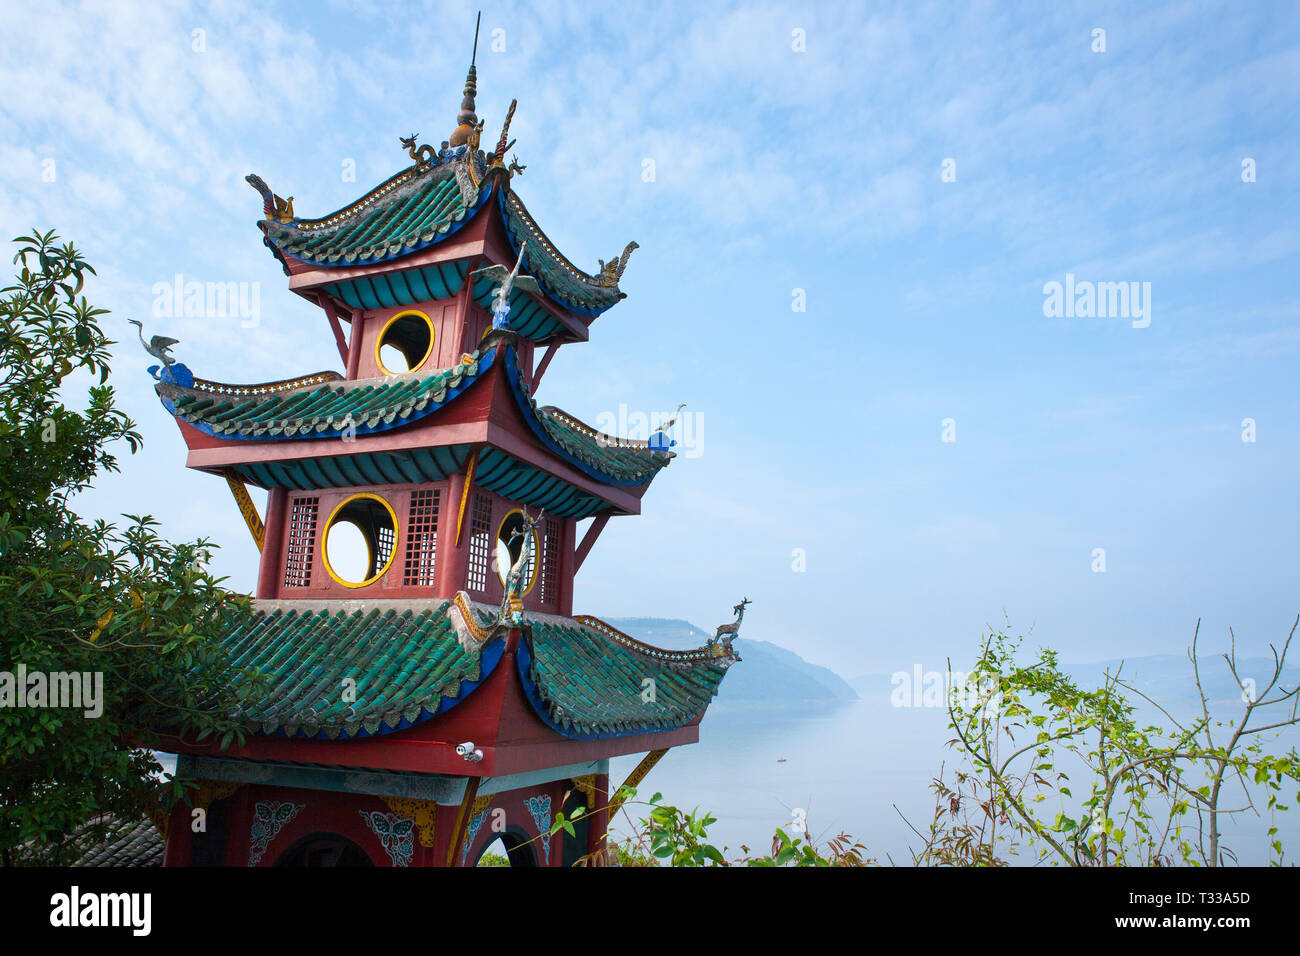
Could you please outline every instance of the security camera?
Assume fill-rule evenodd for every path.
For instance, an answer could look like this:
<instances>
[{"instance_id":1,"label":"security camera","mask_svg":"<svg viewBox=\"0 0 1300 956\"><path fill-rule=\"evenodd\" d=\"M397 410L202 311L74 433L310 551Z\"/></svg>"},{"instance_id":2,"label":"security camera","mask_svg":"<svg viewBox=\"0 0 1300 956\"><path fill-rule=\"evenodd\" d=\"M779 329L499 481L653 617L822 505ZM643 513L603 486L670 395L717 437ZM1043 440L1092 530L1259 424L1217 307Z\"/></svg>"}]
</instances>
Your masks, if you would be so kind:
<instances>
[{"instance_id":1,"label":"security camera","mask_svg":"<svg viewBox=\"0 0 1300 956\"><path fill-rule=\"evenodd\" d=\"M483 754L481 749L476 748L472 741L468 741L456 746L456 753L469 762L476 763L482 760Z\"/></svg>"}]
</instances>

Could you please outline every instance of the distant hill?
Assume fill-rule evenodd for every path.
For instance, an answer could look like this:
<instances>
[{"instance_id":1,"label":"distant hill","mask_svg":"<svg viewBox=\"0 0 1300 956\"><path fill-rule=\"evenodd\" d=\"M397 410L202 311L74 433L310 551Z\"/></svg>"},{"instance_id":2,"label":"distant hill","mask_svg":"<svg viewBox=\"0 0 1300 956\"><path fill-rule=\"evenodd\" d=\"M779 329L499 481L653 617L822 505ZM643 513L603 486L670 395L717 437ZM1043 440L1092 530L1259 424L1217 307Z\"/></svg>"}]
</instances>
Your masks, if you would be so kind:
<instances>
[{"instance_id":1,"label":"distant hill","mask_svg":"<svg viewBox=\"0 0 1300 956\"><path fill-rule=\"evenodd\" d=\"M857 699L858 695L846 681L829 669L807 662L793 652L769 642L746 639L743 635L734 644L743 661L730 669L720 688L718 700L745 703L830 702ZM665 649L684 650L702 646L712 635L682 620L655 618L609 618L610 624L636 638Z\"/></svg>"}]
</instances>

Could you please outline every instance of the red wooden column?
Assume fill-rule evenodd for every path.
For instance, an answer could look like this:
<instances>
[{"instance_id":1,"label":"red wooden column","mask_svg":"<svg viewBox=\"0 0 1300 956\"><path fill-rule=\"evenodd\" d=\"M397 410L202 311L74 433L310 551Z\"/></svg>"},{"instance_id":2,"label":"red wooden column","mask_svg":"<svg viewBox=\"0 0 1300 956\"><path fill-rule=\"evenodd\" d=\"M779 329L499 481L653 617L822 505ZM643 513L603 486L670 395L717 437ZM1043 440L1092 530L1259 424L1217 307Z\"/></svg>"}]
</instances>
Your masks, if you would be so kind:
<instances>
[{"instance_id":1,"label":"red wooden column","mask_svg":"<svg viewBox=\"0 0 1300 956\"><path fill-rule=\"evenodd\" d=\"M449 476L447 498L440 517L440 525L437 561L440 569L437 573L439 579L438 594L448 598L465 587L467 568L469 524L473 500L466 500L461 540L457 542L457 525L467 477L465 471Z\"/></svg>"},{"instance_id":2,"label":"red wooden column","mask_svg":"<svg viewBox=\"0 0 1300 956\"><path fill-rule=\"evenodd\" d=\"M593 855L596 861L593 865L604 865L604 853L609 824L608 810L610 799L608 774L597 774L595 780L595 805L588 817L588 834L587 853Z\"/></svg>"},{"instance_id":3,"label":"red wooden column","mask_svg":"<svg viewBox=\"0 0 1300 956\"><path fill-rule=\"evenodd\" d=\"M164 867L184 867L190 865L192 849L191 808L182 801L177 801L168 817L167 834L164 855Z\"/></svg>"},{"instance_id":4,"label":"red wooden column","mask_svg":"<svg viewBox=\"0 0 1300 956\"><path fill-rule=\"evenodd\" d=\"M355 380L358 373L364 327L364 314L362 310L354 309L351 312L349 344L348 348L347 367L345 378L349 380Z\"/></svg>"},{"instance_id":5,"label":"red wooden column","mask_svg":"<svg viewBox=\"0 0 1300 956\"><path fill-rule=\"evenodd\" d=\"M577 568L574 561L577 518L570 517L563 520L563 527L559 561L559 576L558 613L563 616L572 616L573 610L574 580Z\"/></svg>"},{"instance_id":6,"label":"red wooden column","mask_svg":"<svg viewBox=\"0 0 1300 956\"><path fill-rule=\"evenodd\" d=\"M288 493L283 487L270 488L267 508L263 543L255 596L260 599L271 599L278 596L280 576L283 566L285 538L287 534L286 513Z\"/></svg>"}]
</instances>

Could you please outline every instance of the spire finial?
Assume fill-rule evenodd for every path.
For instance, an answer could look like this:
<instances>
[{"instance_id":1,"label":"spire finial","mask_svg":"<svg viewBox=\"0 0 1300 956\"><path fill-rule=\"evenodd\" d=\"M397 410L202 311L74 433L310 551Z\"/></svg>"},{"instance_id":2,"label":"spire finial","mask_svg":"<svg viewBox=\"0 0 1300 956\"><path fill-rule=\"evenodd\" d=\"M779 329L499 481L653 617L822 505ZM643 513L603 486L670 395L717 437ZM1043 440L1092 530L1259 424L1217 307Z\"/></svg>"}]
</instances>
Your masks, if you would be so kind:
<instances>
[{"instance_id":1,"label":"spire finial","mask_svg":"<svg viewBox=\"0 0 1300 956\"><path fill-rule=\"evenodd\" d=\"M468 71L461 108L457 118L457 126L449 139L450 146L457 147L470 141L471 136L478 124L475 101L476 91L476 56L481 14L481 10L477 17L471 64Z\"/></svg>"}]
</instances>

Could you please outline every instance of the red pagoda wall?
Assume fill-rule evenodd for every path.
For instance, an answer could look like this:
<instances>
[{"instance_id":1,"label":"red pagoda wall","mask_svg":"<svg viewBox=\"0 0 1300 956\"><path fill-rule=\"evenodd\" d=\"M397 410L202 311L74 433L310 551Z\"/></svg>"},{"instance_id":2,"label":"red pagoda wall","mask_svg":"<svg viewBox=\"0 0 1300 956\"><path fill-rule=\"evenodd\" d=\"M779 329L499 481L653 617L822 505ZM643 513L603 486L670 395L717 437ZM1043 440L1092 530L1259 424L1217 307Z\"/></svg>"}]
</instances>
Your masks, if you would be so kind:
<instances>
[{"instance_id":1,"label":"red pagoda wall","mask_svg":"<svg viewBox=\"0 0 1300 956\"><path fill-rule=\"evenodd\" d=\"M464 475L457 475L447 482L360 486L346 489L290 491L273 494L268 513L258 592L258 598L301 599L416 598L447 597L465 589L474 600L495 604L502 601L504 590L495 562L497 533L504 516L521 505L478 487L471 489L459 544L455 540ZM358 587L344 586L329 573L324 556L325 533L331 515L340 504L358 494L375 494L390 506L397 520L396 552L386 571L372 583ZM533 584L523 597L525 609L550 613L571 613L575 519L543 516ZM437 533L431 581L419 551L410 546L430 546L427 531ZM486 563L482 551L485 514L487 535ZM437 520L429 522L427 514L436 501Z\"/></svg>"},{"instance_id":2,"label":"red pagoda wall","mask_svg":"<svg viewBox=\"0 0 1300 956\"><path fill-rule=\"evenodd\" d=\"M394 317L408 313L415 313L428 319L433 332L433 346L427 358L409 371L429 371L453 367L459 363L462 355L473 352L484 334L491 326L491 316L462 293L454 297L402 306L355 313L353 320L358 326L351 333L350 349L356 349L358 354L349 356L349 367L356 371L349 378L365 379L389 375L377 361L376 350L384 331ZM517 348L517 360L525 380L531 380L534 348L531 340L520 338Z\"/></svg>"},{"instance_id":3,"label":"red pagoda wall","mask_svg":"<svg viewBox=\"0 0 1300 956\"><path fill-rule=\"evenodd\" d=\"M165 866L246 866L304 865L301 855L311 846L330 840L362 855L351 859L352 865L399 866L446 866L450 853L453 866L472 866L499 836L513 850L513 865L560 866L570 864L593 848L591 839L600 835L583 827L570 838L566 834L546 835L556 812L565 809L566 815L586 799L570 780L562 779L493 795L480 801L480 814L462 822L466 836L454 854L452 845L462 808L418 800L385 798L373 795L257 784L225 785L235 790L216 799L195 798L203 808L201 832L194 833L196 815L192 807L179 802L168 820ZM412 820L416 826L409 840L394 838L384 831L396 820ZM607 776L596 780L601 791L608 789Z\"/></svg>"}]
</instances>

